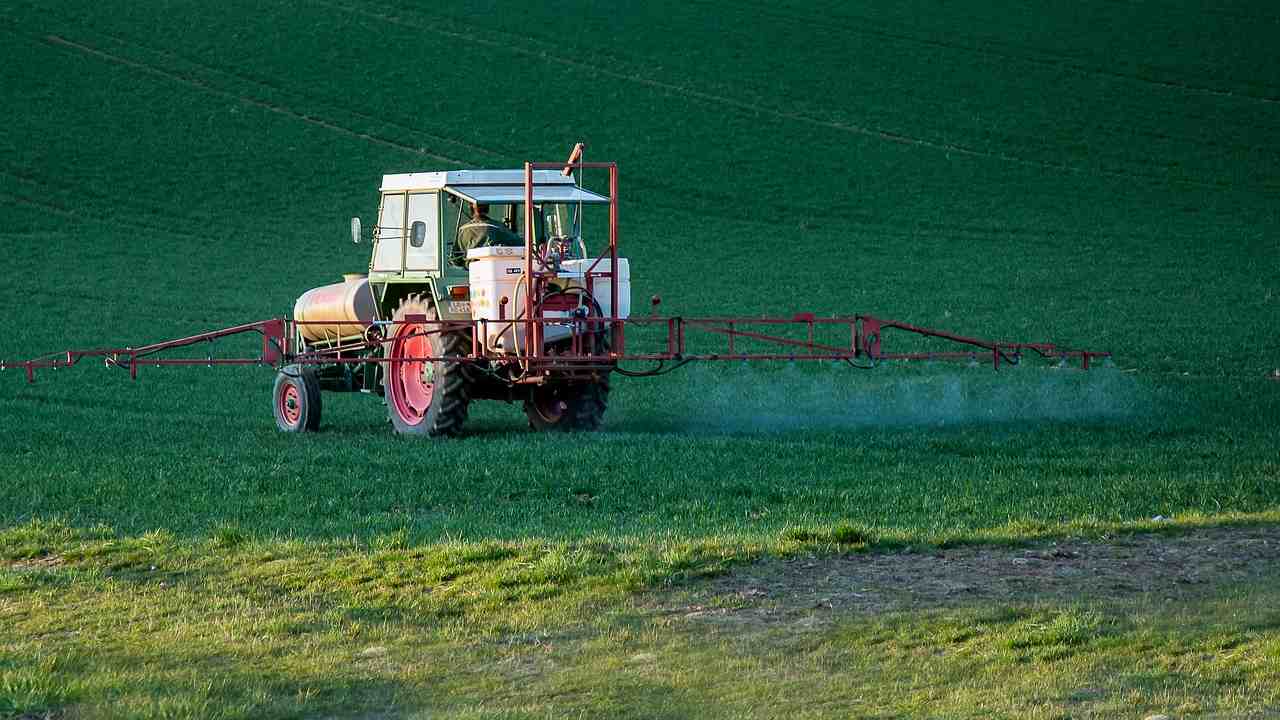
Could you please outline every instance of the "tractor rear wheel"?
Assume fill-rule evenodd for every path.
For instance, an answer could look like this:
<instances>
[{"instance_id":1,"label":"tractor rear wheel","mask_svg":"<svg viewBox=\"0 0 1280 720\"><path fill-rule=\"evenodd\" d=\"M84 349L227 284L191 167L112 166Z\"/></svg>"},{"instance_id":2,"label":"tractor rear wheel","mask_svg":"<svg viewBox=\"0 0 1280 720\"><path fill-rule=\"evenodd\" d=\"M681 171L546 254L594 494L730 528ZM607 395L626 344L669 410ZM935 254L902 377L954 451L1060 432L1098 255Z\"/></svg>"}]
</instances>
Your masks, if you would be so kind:
<instances>
[{"instance_id":1,"label":"tractor rear wheel","mask_svg":"<svg viewBox=\"0 0 1280 720\"><path fill-rule=\"evenodd\" d=\"M277 427L284 432L315 432L319 427L321 412L321 393L319 381L314 369L296 365L290 365L281 369L276 378L273 389L273 407Z\"/></svg>"},{"instance_id":2,"label":"tractor rear wheel","mask_svg":"<svg viewBox=\"0 0 1280 720\"><path fill-rule=\"evenodd\" d=\"M542 431L597 431L601 426L608 401L609 385L607 376L603 380L586 383L551 383L535 387L523 405L532 429Z\"/></svg>"},{"instance_id":3,"label":"tractor rear wheel","mask_svg":"<svg viewBox=\"0 0 1280 720\"><path fill-rule=\"evenodd\" d=\"M470 338L462 332L440 332L439 326L405 321L409 316L421 316L431 322L438 318L435 308L420 295L414 294L405 298L395 312L389 339L384 345L385 363L383 373L384 392L392 425L398 433L437 437L459 435L468 413L470 392L465 363L442 360L426 361L412 359L424 357L466 356L471 348Z\"/></svg>"}]
</instances>

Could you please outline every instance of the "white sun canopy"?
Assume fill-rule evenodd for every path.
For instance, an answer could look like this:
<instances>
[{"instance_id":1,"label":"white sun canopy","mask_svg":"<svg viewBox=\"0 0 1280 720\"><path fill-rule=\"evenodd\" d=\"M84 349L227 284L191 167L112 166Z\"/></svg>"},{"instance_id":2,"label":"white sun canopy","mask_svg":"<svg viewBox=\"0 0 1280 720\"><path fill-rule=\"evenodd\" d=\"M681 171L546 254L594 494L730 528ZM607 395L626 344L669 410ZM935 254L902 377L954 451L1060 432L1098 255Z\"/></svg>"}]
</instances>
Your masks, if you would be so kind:
<instances>
[{"instance_id":1,"label":"white sun canopy","mask_svg":"<svg viewBox=\"0 0 1280 720\"><path fill-rule=\"evenodd\" d=\"M407 173L384 175L381 190L385 192L444 190L472 202L495 204L524 203L524 170L509 170L464 170L441 172ZM574 179L554 170L538 170L533 172L534 190L534 201L540 203L609 203L608 198L577 186Z\"/></svg>"},{"instance_id":2,"label":"white sun canopy","mask_svg":"<svg viewBox=\"0 0 1280 720\"><path fill-rule=\"evenodd\" d=\"M447 191L471 202L489 204L516 204L525 202L525 189L523 185L468 185L456 187L446 187ZM535 203L609 203L608 198L573 185L561 184L557 185L534 185L533 198Z\"/></svg>"}]
</instances>

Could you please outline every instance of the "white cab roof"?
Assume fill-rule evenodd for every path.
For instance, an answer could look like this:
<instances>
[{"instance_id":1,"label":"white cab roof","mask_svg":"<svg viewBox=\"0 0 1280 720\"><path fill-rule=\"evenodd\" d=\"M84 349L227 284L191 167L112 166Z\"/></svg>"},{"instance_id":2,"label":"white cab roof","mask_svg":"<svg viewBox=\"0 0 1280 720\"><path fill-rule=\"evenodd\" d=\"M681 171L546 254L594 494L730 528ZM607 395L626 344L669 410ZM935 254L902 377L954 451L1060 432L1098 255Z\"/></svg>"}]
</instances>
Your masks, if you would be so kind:
<instances>
[{"instance_id":1,"label":"white cab roof","mask_svg":"<svg viewBox=\"0 0 1280 720\"><path fill-rule=\"evenodd\" d=\"M520 169L508 170L463 170L439 172L408 173L383 175L381 192L447 190L466 199L477 202L499 204L524 202L524 171ZM576 186L575 180L555 170L534 170L534 202L564 202L607 203L608 198Z\"/></svg>"}]
</instances>

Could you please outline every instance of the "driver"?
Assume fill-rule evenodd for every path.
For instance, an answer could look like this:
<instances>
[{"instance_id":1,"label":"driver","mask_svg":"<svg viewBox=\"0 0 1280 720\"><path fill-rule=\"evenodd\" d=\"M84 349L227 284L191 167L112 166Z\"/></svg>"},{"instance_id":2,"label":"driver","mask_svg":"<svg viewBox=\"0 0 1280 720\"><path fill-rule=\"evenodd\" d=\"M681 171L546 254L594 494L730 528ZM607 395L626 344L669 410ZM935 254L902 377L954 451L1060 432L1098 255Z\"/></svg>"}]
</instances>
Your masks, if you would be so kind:
<instances>
[{"instance_id":1,"label":"driver","mask_svg":"<svg viewBox=\"0 0 1280 720\"><path fill-rule=\"evenodd\" d=\"M484 203L472 204L471 219L465 224L458 228L457 235L449 262L458 267L466 267L467 251L474 248L493 246L524 246L523 239L500 223L493 220L488 216L489 206Z\"/></svg>"}]
</instances>

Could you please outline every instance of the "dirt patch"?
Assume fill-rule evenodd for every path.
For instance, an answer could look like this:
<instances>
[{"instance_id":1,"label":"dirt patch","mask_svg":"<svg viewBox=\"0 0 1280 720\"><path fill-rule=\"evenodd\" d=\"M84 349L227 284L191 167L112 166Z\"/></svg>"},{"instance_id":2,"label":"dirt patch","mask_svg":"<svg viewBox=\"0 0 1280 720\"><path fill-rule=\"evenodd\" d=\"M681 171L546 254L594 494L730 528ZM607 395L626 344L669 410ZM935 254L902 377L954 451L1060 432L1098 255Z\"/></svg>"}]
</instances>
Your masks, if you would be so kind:
<instances>
[{"instance_id":1,"label":"dirt patch","mask_svg":"<svg viewBox=\"0 0 1280 720\"><path fill-rule=\"evenodd\" d=\"M723 618L744 621L795 620L799 615L818 622L823 611L880 612L967 605L983 601L1023 602L1052 599L1119 599L1145 596L1177 599L1234 583L1255 583L1266 577L1280 578L1280 526L1206 529L1174 534L1145 534L1105 540L1070 539L1023 548L973 546L915 552L869 553L764 560L687 590L679 603L660 603L660 612L708 619Z\"/></svg>"},{"instance_id":2,"label":"dirt patch","mask_svg":"<svg viewBox=\"0 0 1280 720\"><path fill-rule=\"evenodd\" d=\"M20 560L14 560L6 562L3 566L15 571L30 571L45 570L58 567L64 564L64 560L62 556L58 555L45 555L38 557Z\"/></svg>"}]
</instances>

